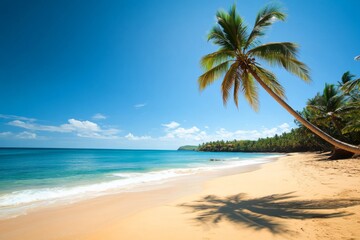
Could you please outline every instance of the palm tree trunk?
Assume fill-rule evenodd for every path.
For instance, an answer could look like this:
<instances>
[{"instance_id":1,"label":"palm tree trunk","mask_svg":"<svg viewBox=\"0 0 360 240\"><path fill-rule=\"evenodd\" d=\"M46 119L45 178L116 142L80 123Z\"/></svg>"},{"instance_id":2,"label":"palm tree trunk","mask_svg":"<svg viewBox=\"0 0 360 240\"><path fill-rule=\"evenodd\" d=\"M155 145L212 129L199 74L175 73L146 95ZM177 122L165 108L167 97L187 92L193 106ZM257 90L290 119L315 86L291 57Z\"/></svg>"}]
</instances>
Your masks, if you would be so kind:
<instances>
[{"instance_id":1,"label":"palm tree trunk","mask_svg":"<svg viewBox=\"0 0 360 240\"><path fill-rule=\"evenodd\" d=\"M270 89L252 69L249 69L249 71L254 77L257 81L274 99L292 115L302 124L315 134L334 146L336 147L353 153L360 154L360 147L343 142L332 137L315 126L305 119L298 113L293 109L281 98Z\"/></svg>"}]
</instances>

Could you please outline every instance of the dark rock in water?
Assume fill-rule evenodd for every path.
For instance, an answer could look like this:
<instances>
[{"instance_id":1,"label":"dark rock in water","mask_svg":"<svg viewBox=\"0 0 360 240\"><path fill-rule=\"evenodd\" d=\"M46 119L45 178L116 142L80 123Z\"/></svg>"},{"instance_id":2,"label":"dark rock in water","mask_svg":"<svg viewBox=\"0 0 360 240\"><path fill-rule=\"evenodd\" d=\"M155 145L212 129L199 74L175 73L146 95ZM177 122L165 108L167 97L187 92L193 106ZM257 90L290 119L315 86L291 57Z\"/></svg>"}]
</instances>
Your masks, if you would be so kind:
<instances>
[{"instance_id":1,"label":"dark rock in water","mask_svg":"<svg viewBox=\"0 0 360 240\"><path fill-rule=\"evenodd\" d=\"M211 158L210 161L225 161L222 159L215 159Z\"/></svg>"}]
</instances>

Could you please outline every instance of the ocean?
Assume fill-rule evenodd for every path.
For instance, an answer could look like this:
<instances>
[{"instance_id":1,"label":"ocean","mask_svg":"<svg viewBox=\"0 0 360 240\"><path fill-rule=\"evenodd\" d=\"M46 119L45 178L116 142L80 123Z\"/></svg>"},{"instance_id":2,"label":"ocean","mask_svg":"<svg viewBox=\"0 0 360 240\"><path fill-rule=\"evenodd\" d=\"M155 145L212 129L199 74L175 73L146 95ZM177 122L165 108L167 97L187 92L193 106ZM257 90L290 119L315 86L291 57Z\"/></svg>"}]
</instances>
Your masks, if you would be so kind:
<instances>
[{"instance_id":1,"label":"ocean","mask_svg":"<svg viewBox=\"0 0 360 240\"><path fill-rule=\"evenodd\" d=\"M27 213L30 209L62 202L74 202L79 200L107 194L131 191L145 185L158 184L179 177L207 171L214 171L229 168L245 166L267 162L270 158L280 156L275 154L253 153L224 153L185 151L159 150L116 150L94 149L62 149L0 148L0 219L13 217Z\"/></svg>"}]
</instances>

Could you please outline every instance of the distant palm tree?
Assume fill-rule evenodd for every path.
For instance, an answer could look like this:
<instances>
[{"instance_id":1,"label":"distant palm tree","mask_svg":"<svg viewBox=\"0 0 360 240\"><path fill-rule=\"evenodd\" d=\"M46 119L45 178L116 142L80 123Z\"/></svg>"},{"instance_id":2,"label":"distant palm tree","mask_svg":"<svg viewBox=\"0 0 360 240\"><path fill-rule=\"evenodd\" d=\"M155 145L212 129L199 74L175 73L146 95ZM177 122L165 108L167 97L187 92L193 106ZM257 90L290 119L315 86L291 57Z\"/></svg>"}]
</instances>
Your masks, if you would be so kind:
<instances>
[{"instance_id":1,"label":"distant palm tree","mask_svg":"<svg viewBox=\"0 0 360 240\"><path fill-rule=\"evenodd\" d=\"M348 94L356 88L359 88L360 90L360 78L356 79L354 79L355 77L356 76L352 74L348 71L344 73L342 77L342 82L339 82L339 86L340 86L342 91L344 91L344 93Z\"/></svg>"},{"instance_id":2,"label":"distant palm tree","mask_svg":"<svg viewBox=\"0 0 360 240\"><path fill-rule=\"evenodd\" d=\"M341 83L339 80L338 82L338 86L341 88L346 84L349 82L351 82L354 78L356 76L349 71L347 71L342 75L341 79Z\"/></svg>"},{"instance_id":3,"label":"distant palm tree","mask_svg":"<svg viewBox=\"0 0 360 240\"><path fill-rule=\"evenodd\" d=\"M356 110L350 117L346 125L342 130L343 135L344 134L354 132L360 132L360 120L359 116L360 112L360 78L355 79L355 75L352 74L348 71L343 74L341 83L340 81L339 86L341 91L343 91L344 95L348 97L350 101L349 102ZM358 60L360 60L360 56L358 56Z\"/></svg>"},{"instance_id":4,"label":"distant palm tree","mask_svg":"<svg viewBox=\"0 0 360 240\"><path fill-rule=\"evenodd\" d=\"M307 108L312 112L311 119L317 126L321 126L335 129L340 136L343 137L342 130L344 127L345 117L350 114L357 110L357 108L351 104L348 104L346 97L332 84L326 84L322 94L318 94L313 98L308 100L307 104Z\"/></svg>"},{"instance_id":5,"label":"distant palm tree","mask_svg":"<svg viewBox=\"0 0 360 240\"><path fill-rule=\"evenodd\" d=\"M225 73L221 86L224 105L226 104L230 94L231 89L233 88L233 95L236 106L238 106L238 100L239 90L243 93L250 106L257 110L258 108L258 91L256 82L262 87L282 106L301 123L317 135L336 147L355 153L360 153L360 148L356 146L337 140L321 130L303 118L284 101L285 95L284 90L274 74L262 67L257 60L262 60L268 63L272 66L279 66L296 75L305 81L310 81L309 72L308 67L297 59L298 48L296 44L289 42L274 42L260 45L259 37L265 36L265 30L277 20L284 21L286 17L279 7L273 5L269 5L260 10L256 18L254 27L250 33L242 18L237 14L235 5L234 4L228 12L222 11L218 11L216 15L218 24L213 27L207 38L220 47L217 51L204 56L200 61L205 71L198 79L200 90L204 89Z\"/></svg>"}]
</instances>

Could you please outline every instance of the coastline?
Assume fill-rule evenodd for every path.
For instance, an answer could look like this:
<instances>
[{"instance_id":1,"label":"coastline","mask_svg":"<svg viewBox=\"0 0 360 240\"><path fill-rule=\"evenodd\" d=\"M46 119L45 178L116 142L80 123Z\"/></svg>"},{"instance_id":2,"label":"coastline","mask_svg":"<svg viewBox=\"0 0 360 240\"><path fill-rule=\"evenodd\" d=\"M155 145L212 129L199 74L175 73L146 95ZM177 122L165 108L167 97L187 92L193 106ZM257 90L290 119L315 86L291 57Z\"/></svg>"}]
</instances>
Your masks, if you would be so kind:
<instances>
[{"instance_id":1,"label":"coastline","mask_svg":"<svg viewBox=\"0 0 360 240\"><path fill-rule=\"evenodd\" d=\"M327 235L335 238L357 239L360 235L360 190L355 187L360 185L360 164L356 160L326 161L317 161L322 156L312 153L303 153L299 154L291 154L261 165L247 167L243 173L236 169L223 170L219 173L202 173L195 176L185 176L180 179L173 180L161 185L155 185L143 191L130 192L99 197L64 206L54 207L37 211L12 219L0 221L0 239L38 239L201 239L238 239L242 237L249 239L307 239L324 239ZM226 199L236 205L240 207L242 203L234 203L236 194L240 199L255 199L264 201L265 196L273 200L280 197L289 202L305 205L305 201L311 200L314 204L329 198L322 205L338 200L337 208L297 210L285 216L273 216L257 213L260 223L252 220L259 225L253 225L227 215L226 210L217 223L212 217L221 212L213 212L209 219L203 218L199 222L199 216L206 216L206 212L196 211L196 204L224 203ZM325 215L321 218L306 218L306 213L317 210L324 214L340 212L352 213L352 215ZM215 205L208 209L213 211L224 206ZM347 204L340 201L343 197L347 199ZM249 209L244 209L248 215ZM203 198L210 195L214 197Z\"/></svg>"},{"instance_id":2,"label":"coastline","mask_svg":"<svg viewBox=\"0 0 360 240\"><path fill-rule=\"evenodd\" d=\"M138 191L142 191L160 188L169 182L191 178L195 181L224 174L228 174L233 171L236 172L250 165L255 165L270 161L274 158L281 156L280 154L239 154L229 154L225 153L200 155L196 154L179 154L173 151L159 151L160 155L155 157L162 159L170 159L165 161L152 165L147 151L140 158L144 157L146 167L143 169L137 168L142 164L141 162L131 163L126 155L118 154L112 155L112 160L116 161L116 168L112 164L110 172L106 168L109 162L102 163L101 161L96 164L89 159L85 159L75 168L80 169L87 168L86 164L88 161L91 167L87 170L88 174L84 177L81 175L70 175L77 171L68 171L71 162L63 165L59 159L70 159L78 157L83 158L86 154L76 156L70 151L70 158L67 151L55 152L59 156L57 159L64 172L58 170L50 167L43 170L39 173L45 181L41 183L35 176L25 179L28 181L15 181L9 182L5 174L5 182L3 187L7 186L10 191L0 194L0 220L17 217L23 215L45 208L70 204L96 198L103 196ZM65 176L59 184L52 180L52 175L57 172L55 180L62 174ZM100 171L106 170L105 174L98 175L96 171ZM132 168L132 171L122 171L122 164L124 169ZM189 161L182 161L182 158L192 159ZM118 158L125 158L125 161L118 161ZM13 174L16 175L16 170L7 175ZM56 161L49 164L56 166ZM99 154L100 158L107 154ZM101 170L93 167L98 165ZM72 183L66 179L72 178ZM135 152L131 150L126 150L127 152ZM97 157L93 157L95 162ZM37 168L33 166L35 172ZM43 184L48 184L45 188ZM5 184L7 179L8 185ZM22 171L21 167L18 171ZM181 163L176 165L176 162ZM216 158L209 158L212 156Z\"/></svg>"}]
</instances>

